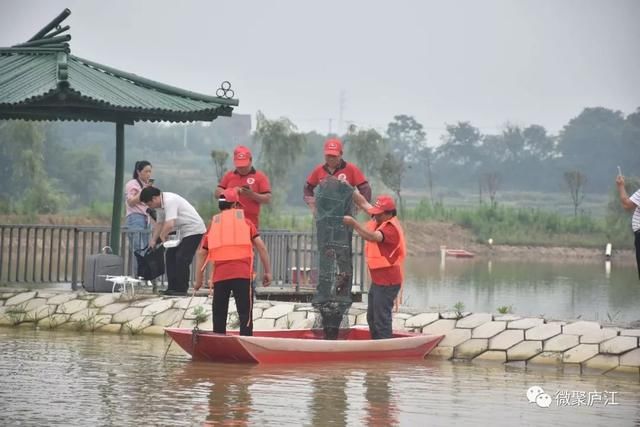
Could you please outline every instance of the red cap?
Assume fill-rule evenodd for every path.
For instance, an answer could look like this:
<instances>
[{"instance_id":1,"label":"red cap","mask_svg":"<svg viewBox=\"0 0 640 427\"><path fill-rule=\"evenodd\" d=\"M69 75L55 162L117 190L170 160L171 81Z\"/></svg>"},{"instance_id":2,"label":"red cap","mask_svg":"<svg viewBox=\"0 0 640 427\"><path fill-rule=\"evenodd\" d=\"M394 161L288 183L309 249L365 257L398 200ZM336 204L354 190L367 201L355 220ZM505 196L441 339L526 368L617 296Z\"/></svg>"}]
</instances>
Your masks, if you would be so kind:
<instances>
[{"instance_id":1,"label":"red cap","mask_svg":"<svg viewBox=\"0 0 640 427\"><path fill-rule=\"evenodd\" d=\"M234 150L234 163L235 167L245 167L250 165L252 157L250 151L247 147L243 146L237 146Z\"/></svg>"},{"instance_id":2,"label":"red cap","mask_svg":"<svg viewBox=\"0 0 640 427\"><path fill-rule=\"evenodd\" d=\"M222 196L225 200L226 201L232 203L240 203L240 200L238 191L238 187L234 187L232 188L228 188L223 191Z\"/></svg>"},{"instance_id":3,"label":"red cap","mask_svg":"<svg viewBox=\"0 0 640 427\"><path fill-rule=\"evenodd\" d=\"M374 206L367 211L370 215L375 215L390 211L397 209L396 208L394 200L391 196L387 195L381 195L377 197Z\"/></svg>"},{"instance_id":4,"label":"red cap","mask_svg":"<svg viewBox=\"0 0 640 427\"><path fill-rule=\"evenodd\" d=\"M340 140L335 138L333 139L329 139L325 141L324 148L324 154L327 155L338 156L342 155L342 144Z\"/></svg>"}]
</instances>

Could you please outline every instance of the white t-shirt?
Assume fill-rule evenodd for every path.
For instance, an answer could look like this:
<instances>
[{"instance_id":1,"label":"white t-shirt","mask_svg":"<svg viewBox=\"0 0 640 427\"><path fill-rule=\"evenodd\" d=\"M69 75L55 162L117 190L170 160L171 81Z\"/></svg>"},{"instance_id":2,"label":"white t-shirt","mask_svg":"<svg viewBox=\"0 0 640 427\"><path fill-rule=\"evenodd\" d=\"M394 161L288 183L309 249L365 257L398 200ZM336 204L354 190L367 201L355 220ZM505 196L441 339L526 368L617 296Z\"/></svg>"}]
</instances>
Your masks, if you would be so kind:
<instances>
[{"instance_id":1,"label":"white t-shirt","mask_svg":"<svg viewBox=\"0 0 640 427\"><path fill-rule=\"evenodd\" d=\"M640 231L640 190L637 190L630 198L630 199L636 206L632 218L632 228L634 232Z\"/></svg>"},{"instance_id":2,"label":"white t-shirt","mask_svg":"<svg viewBox=\"0 0 640 427\"><path fill-rule=\"evenodd\" d=\"M161 198L162 202L161 207L157 209L158 219L158 225L166 221L175 220L175 229L178 234L178 238L181 239L193 235L205 233L206 229L205 224L193 206L186 200L182 197L176 194L168 192L161 192Z\"/></svg>"}]
</instances>

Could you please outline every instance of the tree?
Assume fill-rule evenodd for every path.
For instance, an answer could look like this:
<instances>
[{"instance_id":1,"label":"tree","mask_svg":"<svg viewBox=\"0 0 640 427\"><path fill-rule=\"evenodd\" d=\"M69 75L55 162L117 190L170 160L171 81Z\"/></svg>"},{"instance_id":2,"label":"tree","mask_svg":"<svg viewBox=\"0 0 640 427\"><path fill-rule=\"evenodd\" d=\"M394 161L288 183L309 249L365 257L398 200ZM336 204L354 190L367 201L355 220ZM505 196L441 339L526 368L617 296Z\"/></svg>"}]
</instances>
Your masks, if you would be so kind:
<instances>
[{"instance_id":1,"label":"tree","mask_svg":"<svg viewBox=\"0 0 640 427\"><path fill-rule=\"evenodd\" d=\"M500 175L495 171L493 172L486 172L481 175L481 182L480 186L486 188L490 199L491 205L494 209L497 206L496 195L499 185Z\"/></svg>"},{"instance_id":2,"label":"tree","mask_svg":"<svg viewBox=\"0 0 640 427\"><path fill-rule=\"evenodd\" d=\"M458 122L456 125L446 125L447 135L443 135L443 143L437 150L438 157L454 164L465 166L476 166L479 159L479 150L482 137L478 129L474 127L468 122Z\"/></svg>"},{"instance_id":3,"label":"tree","mask_svg":"<svg viewBox=\"0 0 640 427\"><path fill-rule=\"evenodd\" d=\"M396 194L400 211L403 212L403 207L401 195L402 183L403 176L405 172L405 162L403 158L395 155L389 151L384 157L380 169L380 177L384 184L392 191Z\"/></svg>"},{"instance_id":4,"label":"tree","mask_svg":"<svg viewBox=\"0 0 640 427\"><path fill-rule=\"evenodd\" d=\"M436 202L435 201L433 191L433 149L425 145L418 151L417 156L419 163L424 166L423 171L425 175L426 183L429 191L429 195L432 205Z\"/></svg>"},{"instance_id":5,"label":"tree","mask_svg":"<svg viewBox=\"0 0 640 427\"><path fill-rule=\"evenodd\" d=\"M378 174L382 155L381 154L384 150L384 143L383 138L375 129L364 129L350 135L347 150L349 156L354 156L359 166L363 171L369 180Z\"/></svg>"},{"instance_id":6,"label":"tree","mask_svg":"<svg viewBox=\"0 0 640 427\"><path fill-rule=\"evenodd\" d=\"M222 150L217 150L215 149L211 151L211 157L214 164L215 169L218 182L220 182L226 170L226 163L229 157L229 153Z\"/></svg>"},{"instance_id":7,"label":"tree","mask_svg":"<svg viewBox=\"0 0 640 427\"><path fill-rule=\"evenodd\" d=\"M570 193L574 207L574 216L577 217L578 209L584 198L584 187L588 178L578 170L574 170L572 171L568 171L564 173L564 179Z\"/></svg>"},{"instance_id":8,"label":"tree","mask_svg":"<svg viewBox=\"0 0 640 427\"><path fill-rule=\"evenodd\" d=\"M630 114L626 117L622 132L621 139L620 165L624 167L624 170L632 171L640 175L640 106L634 113Z\"/></svg>"},{"instance_id":9,"label":"tree","mask_svg":"<svg viewBox=\"0 0 640 427\"><path fill-rule=\"evenodd\" d=\"M260 153L260 165L271 181L281 183L280 188L286 187L286 177L303 152L306 140L304 134L298 133L297 128L288 118L281 118L277 120L268 120L262 112L258 111L256 118L256 130L254 134L254 139L261 148ZM278 195L288 192L285 190L275 194L276 202L266 205L266 209L272 209L281 196Z\"/></svg>"},{"instance_id":10,"label":"tree","mask_svg":"<svg viewBox=\"0 0 640 427\"><path fill-rule=\"evenodd\" d=\"M405 115L395 115L393 121L388 124L387 131L387 135L390 151L395 155L402 158L406 163L419 163L418 154L424 145L426 139L426 135L422 125L411 116Z\"/></svg>"}]
</instances>

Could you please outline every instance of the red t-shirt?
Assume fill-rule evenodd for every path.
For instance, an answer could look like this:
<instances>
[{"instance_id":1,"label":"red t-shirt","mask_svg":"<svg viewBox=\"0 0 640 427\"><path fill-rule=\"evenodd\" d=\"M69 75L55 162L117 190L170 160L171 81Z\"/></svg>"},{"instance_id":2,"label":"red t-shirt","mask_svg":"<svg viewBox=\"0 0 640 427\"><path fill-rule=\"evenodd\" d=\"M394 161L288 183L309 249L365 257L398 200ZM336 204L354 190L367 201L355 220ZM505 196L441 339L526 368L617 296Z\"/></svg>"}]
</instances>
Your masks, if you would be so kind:
<instances>
[{"instance_id":1,"label":"red t-shirt","mask_svg":"<svg viewBox=\"0 0 640 427\"><path fill-rule=\"evenodd\" d=\"M397 285L402 283L402 273L400 265L373 270L369 270L371 275L372 283L382 286L389 285ZM378 243L381 255L388 257L396 249L399 242L399 234L395 227L392 224L388 223L378 230L383 234L383 241ZM396 258L389 258L389 262L395 262L397 255Z\"/></svg>"},{"instance_id":2,"label":"red t-shirt","mask_svg":"<svg viewBox=\"0 0 640 427\"><path fill-rule=\"evenodd\" d=\"M213 266L213 275L212 279L213 283L231 279L252 279L252 258L244 258L244 259L228 261L223 261L215 262ZM246 223L250 226L250 235L252 240L259 236L256 226L249 220L245 218ZM203 237L201 245L202 249L208 250L208 237L210 226Z\"/></svg>"},{"instance_id":3,"label":"red t-shirt","mask_svg":"<svg viewBox=\"0 0 640 427\"><path fill-rule=\"evenodd\" d=\"M332 175L324 164L316 166L307 179L307 183L313 187L317 186L320 182L328 176L331 175L339 179L345 181L350 185L355 187L367 182L366 178L362 172L358 167L351 163L343 161L333 173Z\"/></svg>"},{"instance_id":4,"label":"red t-shirt","mask_svg":"<svg viewBox=\"0 0 640 427\"><path fill-rule=\"evenodd\" d=\"M250 172L246 175L241 175L236 171L230 171L225 174L217 186L223 189L232 188L245 186L249 186L253 192L260 194L266 194L271 193L270 183L268 177L263 173L252 168ZM258 229L259 223L260 203L246 196L241 195L240 199L246 218L253 222Z\"/></svg>"}]
</instances>

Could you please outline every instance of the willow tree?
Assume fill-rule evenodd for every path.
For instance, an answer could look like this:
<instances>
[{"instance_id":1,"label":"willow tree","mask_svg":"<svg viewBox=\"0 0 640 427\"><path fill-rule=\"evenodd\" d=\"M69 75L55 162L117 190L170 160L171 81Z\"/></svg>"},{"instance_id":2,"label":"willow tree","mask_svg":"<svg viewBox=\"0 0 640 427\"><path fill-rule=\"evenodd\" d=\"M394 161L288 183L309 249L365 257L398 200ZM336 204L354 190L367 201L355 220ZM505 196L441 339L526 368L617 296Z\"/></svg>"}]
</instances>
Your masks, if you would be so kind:
<instances>
[{"instance_id":1,"label":"willow tree","mask_svg":"<svg viewBox=\"0 0 640 427\"><path fill-rule=\"evenodd\" d=\"M215 150L215 149L211 151L211 157L214 164L217 179L219 184L220 180L221 181L224 174L226 170L226 163L229 157L229 153L225 151L221 150Z\"/></svg>"},{"instance_id":2,"label":"willow tree","mask_svg":"<svg viewBox=\"0 0 640 427\"><path fill-rule=\"evenodd\" d=\"M292 167L303 153L306 140L304 134L298 132L296 126L287 118L268 120L262 112L258 111L256 115L256 129L253 136L256 144L260 147L259 166L267 175L272 184L276 183L277 187L281 190L272 194L276 201L264 206L271 211L281 203L283 197L288 191L290 185L287 179Z\"/></svg>"}]
</instances>

